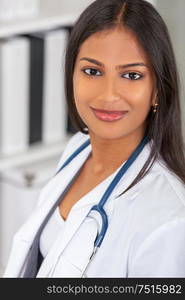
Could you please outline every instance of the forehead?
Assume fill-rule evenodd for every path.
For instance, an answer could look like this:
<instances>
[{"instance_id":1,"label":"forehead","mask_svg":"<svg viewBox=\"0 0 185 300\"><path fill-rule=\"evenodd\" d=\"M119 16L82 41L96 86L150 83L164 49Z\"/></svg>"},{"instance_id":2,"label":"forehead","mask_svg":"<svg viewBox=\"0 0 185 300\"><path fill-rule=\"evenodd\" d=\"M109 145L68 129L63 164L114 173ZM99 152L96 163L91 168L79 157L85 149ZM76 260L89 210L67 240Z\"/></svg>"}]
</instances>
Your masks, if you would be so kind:
<instances>
[{"instance_id":1,"label":"forehead","mask_svg":"<svg viewBox=\"0 0 185 300\"><path fill-rule=\"evenodd\" d=\"M79 50L78 54L77 59L84 55L91 57L98 58L106 63L107 58L107 62L111 60L119 63L124 61L127 62L135 60L141 60L147 63L148 61L147 56L137 39L133 32L127 29L122 27L123 28L117 28L110 30L106 30L98 32L92 35L84 41Z\"/></svg>"}]
</instances>

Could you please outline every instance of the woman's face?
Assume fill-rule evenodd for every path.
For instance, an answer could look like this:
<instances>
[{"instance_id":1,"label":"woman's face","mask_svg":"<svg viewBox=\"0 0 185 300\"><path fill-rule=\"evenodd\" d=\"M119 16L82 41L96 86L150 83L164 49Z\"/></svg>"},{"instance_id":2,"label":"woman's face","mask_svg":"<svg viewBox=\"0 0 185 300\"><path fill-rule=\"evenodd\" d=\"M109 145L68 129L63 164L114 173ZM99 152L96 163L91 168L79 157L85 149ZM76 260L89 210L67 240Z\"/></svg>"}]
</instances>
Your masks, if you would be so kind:
<instances>
[{"instance_id":1,"label":"woman's face","mask_svg":"<svg viewBox=\"0 0 185 300\"><path fill-rule=\"evenodd\" d=\"M132 32L124 28L117 28L113 30L99 32L92 35L81 45L75 64L73 77L74 95L77 110L81 118L88 128L89 132L106 139L118 139L130 135L143 136L146 125L146 118L151 108L155 103L155 81L152 70L145 54ZM108 111L107 113L94 110L103 110Z\"/></svg>"}]
</instances>

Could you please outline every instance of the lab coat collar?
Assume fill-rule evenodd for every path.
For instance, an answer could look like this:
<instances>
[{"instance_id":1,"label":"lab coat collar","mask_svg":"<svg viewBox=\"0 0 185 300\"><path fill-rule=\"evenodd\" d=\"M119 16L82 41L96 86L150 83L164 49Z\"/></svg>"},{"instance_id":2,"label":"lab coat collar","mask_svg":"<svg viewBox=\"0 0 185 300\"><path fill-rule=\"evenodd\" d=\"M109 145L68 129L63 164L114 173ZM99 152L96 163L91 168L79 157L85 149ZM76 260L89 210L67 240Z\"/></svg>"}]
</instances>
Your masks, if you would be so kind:
<instances>
[{"instance_id":1,"label":"lab coat collar","mask_svg":"<svg viewBox=\"0 0 185 300\"><path fill-rule=\"evenodd\" d=\"M52 271L56 265L58 260L59 260L60 256L72 239L75 234L76 234L81 225L84 221L90 210L91 206L84 206L79 210L71 211L64 226L63 231L61 236L58 236L58 238L53 245L50 251L44 260L39 271L37 275L37 277L50 277L50 275ZM93 248L94 241L93 239L91 244Z\"/></svg>"}]
</instances>

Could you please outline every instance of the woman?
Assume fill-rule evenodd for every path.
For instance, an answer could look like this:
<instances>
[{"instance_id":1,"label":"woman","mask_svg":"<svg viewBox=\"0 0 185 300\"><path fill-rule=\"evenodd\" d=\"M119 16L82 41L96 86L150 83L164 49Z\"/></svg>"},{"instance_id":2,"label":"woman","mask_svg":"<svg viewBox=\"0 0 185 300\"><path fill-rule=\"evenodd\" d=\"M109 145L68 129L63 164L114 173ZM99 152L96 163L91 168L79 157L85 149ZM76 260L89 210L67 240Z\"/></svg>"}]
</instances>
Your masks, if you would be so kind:
<instances>
[{"instance_id":1,"label":"woman","mask_svg":"<svg viewBox=\"0 0 185 300\"><path fill-rule=\"evenodd\" d=\"M66 93L70 117L78 129L67 145L59 163L57 174L42 191L36 210L15 236L11 253L4 277L169 277L185 277L185 163L181 124L178 81L175 60L167 28L160 16L153 6L144 0L96 0L81 15L73 28L66 51ZM102 220L96 209L100 209L99 202L112 181L119 172L127 166L129 160L129 167L117 183L103 207L106 229L98 242L97 235L101 232ZM86 146L63 168L66 161L84 142ZM131 163L132 155L137 153L135 158ZM93 206L94 210L88 214Z\"/></svg>"}]
</instances>

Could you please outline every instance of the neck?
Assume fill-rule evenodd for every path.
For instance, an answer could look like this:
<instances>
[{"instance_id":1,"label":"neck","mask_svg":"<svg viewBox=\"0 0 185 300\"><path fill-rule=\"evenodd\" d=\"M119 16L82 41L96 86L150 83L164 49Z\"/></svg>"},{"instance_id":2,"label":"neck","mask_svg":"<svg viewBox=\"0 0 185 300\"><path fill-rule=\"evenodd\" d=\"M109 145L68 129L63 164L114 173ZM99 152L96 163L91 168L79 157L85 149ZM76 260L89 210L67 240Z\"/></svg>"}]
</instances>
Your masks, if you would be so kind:
<instances>
[{"instance_id":1,"label":"neck","mask_svg":"<svg viewBox=\"0 0 185 300\"><path fill-rule=\"evenodd\" d=\"M116 139L107 139L100 137L89 131L90 138L92 149L92 153L89 159L89 164L91 171L93 175L99 175L114 172L123 162L127 160L136 148L142 139L143 138L143 134L138 135L134 134L123 137Z\"/></svg>"}]
</instances>

